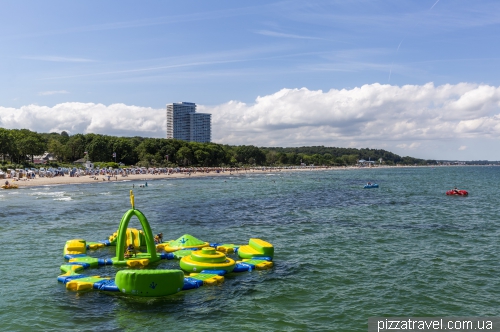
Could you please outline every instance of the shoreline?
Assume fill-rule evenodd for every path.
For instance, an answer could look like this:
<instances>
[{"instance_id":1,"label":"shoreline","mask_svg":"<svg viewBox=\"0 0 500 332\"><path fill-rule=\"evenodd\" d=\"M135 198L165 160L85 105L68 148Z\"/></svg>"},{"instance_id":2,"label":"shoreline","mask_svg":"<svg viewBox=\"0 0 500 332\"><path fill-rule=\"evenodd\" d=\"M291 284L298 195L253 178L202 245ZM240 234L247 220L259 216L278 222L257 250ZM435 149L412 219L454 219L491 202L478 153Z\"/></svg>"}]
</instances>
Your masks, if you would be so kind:
<instances>
[{"instance_id":1,"label":"shoreline","mask_svg":"<svg viewBox=\"0 0 500 332\"><path fill-rule=\"evenodd\" d=\"M18 189L31 187L46 186L54 186L74 184L105 183L133 181L151 181L161 179L179 179L190 178L235 176L245 174L263 174L317 171L340 170L360 170L383 169L392 168L396 169L412 167L421 167L425 168L430 167L458 167L462 165L442 165L440 166L388 166L366 167L336 167L332 166L326 167L283 168L260 167L242 170L235 170L220 172L218 173L214 171L206 172L194 172L190 173L184 172L165 174L131 174L124 176L119 175L115 177L111 177L108 182L107 176L101 175L95 177L86 175L78 177L70 177L69 175L53 177L49 178L45 177L32 179L25 178L14 181L11 179L0 179L1 184L8 180L10 184L18 185Z\"/></svg>"},{"instance_id":2,"label":"shoreline","mask_svg":"<svg viewBox=\"0 0 500 332\"><path fill-rule=\"evenodd\" d=\"M338 170L361 169L357 167L335 167L295 168L291 169L281 168L278 169L265 167L267 168L259 168L244 170L218 172L202 172L182 173L184 172L165 174L130 174L126 176L112 176L109 181L107 176L102 175L96 176L90 176L70 177L69 175L52 177L51 178L43 177L37 177L34 179L28 179L24 178L14 181L11 179L0 179L1 182L9 181L10 184L17 185L17 189L42 186L54 186L74 184L106 183L121 182L152 181L162 179L181 179L190 178L217 177L236 176L244 174L260 174L281 173L333 170Z\"/></svg>"}]
</instances>

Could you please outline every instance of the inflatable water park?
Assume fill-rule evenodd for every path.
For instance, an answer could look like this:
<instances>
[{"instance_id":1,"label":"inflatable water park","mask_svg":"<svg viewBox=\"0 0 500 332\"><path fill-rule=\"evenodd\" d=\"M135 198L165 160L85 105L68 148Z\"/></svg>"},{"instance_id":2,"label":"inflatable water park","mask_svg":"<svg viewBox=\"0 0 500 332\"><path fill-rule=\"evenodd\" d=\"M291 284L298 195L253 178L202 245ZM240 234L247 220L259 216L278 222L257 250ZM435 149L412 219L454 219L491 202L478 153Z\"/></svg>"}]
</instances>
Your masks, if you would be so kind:
<instances>
[{"instance_id":1,"label":"inflatable water park","mask_svg":"<svg viewBox=\"0 0 500 332\"><path fill-rule=\"evenodd\" d=\"M82 239L74 239L67 241L64 247L64 257L66 261L60 268L64 273L56 278L70 291L87 291L94 290L106 292L117 292L129 295L147 297L161 297L208 285L216 285L222 283L225 275L269 269L273 266L274 246L262 239L252 238L244 245L211 243L200 240L186 233L177 239L164 242L162 232L154 235L144 214L135 207L132 189L130 195L131 208L122 216L118 230L105 241L97 242L88 242ZM85 272L107 265L120 267L114 278L90 274ZM94 258L90 254L107 246L116 246L116 256L108 258ZM163 260L177 260L181 269L155 269L155 264ZM138 218L143 230L127 227L133 217Z\"/></svg>"}]
</instances>

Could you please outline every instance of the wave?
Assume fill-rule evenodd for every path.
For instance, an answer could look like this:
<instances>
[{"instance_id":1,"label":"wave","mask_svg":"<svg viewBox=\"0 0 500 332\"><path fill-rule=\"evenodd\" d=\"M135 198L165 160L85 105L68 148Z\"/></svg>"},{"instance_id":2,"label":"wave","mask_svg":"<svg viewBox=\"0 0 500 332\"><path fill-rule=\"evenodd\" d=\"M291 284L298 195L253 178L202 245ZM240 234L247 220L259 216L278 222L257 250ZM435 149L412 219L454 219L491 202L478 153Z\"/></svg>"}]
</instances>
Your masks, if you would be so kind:
<instances>
[{"instance_id":1,"label":"wave","mask_svg":"<svg viewBox=\"0 0 500 332\"><path fill-rule=\"evenodd\" d=\"M59 201L69 201L73 199L70 197L62 197L60 198L55 198L52 200Z\"/></svg>"},{"instance_id":2,"label":"wave","mask_svg":"<svg viewBox=\"0 0 500 332\"><path fill-rule=\"evenodd\" d=\"M64 191L58 192L42 192L39 191L28 194L31 196L38 196L55 197L60 197L64 196L65 192Z\"/></svg>"}]
</instances>

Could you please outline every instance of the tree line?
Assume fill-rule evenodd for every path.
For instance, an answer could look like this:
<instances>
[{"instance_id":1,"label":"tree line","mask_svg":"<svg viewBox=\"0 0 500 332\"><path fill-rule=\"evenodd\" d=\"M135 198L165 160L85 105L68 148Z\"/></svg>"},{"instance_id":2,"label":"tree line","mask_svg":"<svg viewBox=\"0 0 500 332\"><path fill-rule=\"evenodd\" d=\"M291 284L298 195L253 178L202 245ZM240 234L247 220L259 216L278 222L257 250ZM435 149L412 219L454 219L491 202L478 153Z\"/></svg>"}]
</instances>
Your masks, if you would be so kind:
<instances>
[{"instance_id":1,"label":"tree line","mask_svg":"<svg viewBox=\"0 0 500 332\"><path fill-rule=\"evenodd\" d=\"M120 137L96 134L80 134L70 135L64 131L60 133L39 133L24 129L8 129L0 128L0 152L2 163L9 162L25 165L34 163L34 156L42 155L46 152L53 154L57 160L57 165L69 164L84 157L93 162L114 162L132 165L150 167L181 166L220 167L254 165L259 166L291 166L305 164L324 165L331 166L354 165L361 159L376 161L387 165L402 164L419 164L436 163L432 161L408 157L401 157L386 150L345 148L317 146L292 148L272 147L257 147L252 145L234 146L212 143L187 142L182 140L138 137Z\"/></svg>"}]
</instances>

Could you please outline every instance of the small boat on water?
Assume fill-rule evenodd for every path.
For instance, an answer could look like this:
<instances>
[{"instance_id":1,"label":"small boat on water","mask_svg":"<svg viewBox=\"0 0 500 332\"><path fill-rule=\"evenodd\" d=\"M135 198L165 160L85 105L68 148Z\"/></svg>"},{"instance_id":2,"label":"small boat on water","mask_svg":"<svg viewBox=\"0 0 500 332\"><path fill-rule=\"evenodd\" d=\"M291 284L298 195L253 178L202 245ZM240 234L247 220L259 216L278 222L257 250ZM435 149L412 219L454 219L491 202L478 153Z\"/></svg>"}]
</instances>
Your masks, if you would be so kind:
<instances>
[{"instance_id":1,"label":"small boat on water","mask_svg":"<svg viewBox=\"0 0 500 332\"><path fill-rule=\"evenodd\" d=\"M456 189L448 190L446 193L446 195L450 195L463 196L468 196L468 191L464 190L459 190L455 188Z\"/></svg>"},{"instance_id":2,"label":"small boat on water","mask_svg":"<svg viewBox=\"0 0 500 332\"><path fill-rule=\"evenodd\" d=\"M369 182L370 183L368 183L363 187L366 189L373 188L377 188L380 186L377 184L373 184Z\"/></svg>"},{"instance_id":3,"label":"small boat on water","mask_svg":"<svg viewBox=\"0 0 500 332\"><path fill-rule=\"evenodd\" d=\"M14 184L10 184L6 185L2 185L1 188L4 189L17 189L18 187L18 185Z\"/></svg>"}]
</instances>

